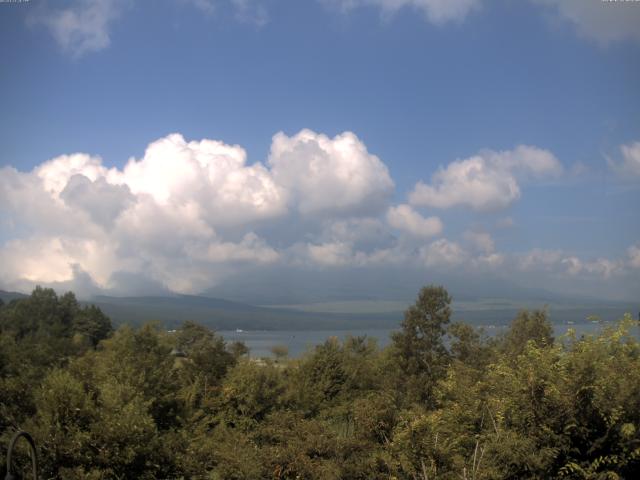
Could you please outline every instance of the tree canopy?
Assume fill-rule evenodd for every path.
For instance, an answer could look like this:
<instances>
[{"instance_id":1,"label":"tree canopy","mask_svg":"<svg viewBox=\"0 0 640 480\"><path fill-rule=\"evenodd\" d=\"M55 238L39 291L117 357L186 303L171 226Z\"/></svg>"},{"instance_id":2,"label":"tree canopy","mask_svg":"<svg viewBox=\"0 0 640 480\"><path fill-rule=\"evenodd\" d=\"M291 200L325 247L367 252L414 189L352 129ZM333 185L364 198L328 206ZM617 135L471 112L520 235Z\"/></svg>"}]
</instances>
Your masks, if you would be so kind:
<instances>
[{"instance_id":1,"label":"tree canopy","mask_svg":"<svg viewBox=\"0 0 640 480\"><path fill-rule=\"evenodd\" d=\"M578 338L573 332L556 339L545 311L521 312L503 335L491 338L465 323L451 323L451 298L444 288L430 285L421 290L389 346L383 349L367 337L331 338L299 358L253 359L240 344L228 345L218 334L189 321L173 332L152 323L137 328L122 326L114 332L107 317L98 308L80 306L72 293L58 296L52 290L37 288L30 297L0 306L0 455L15 429L25 429L33 435L39 448L43 478L78 479L140 478L210 479L518 479L522 478L631 479L640 475L640 344L631 331L639 326L630 316L595 335ZM16 466L28 464L24 452L19 451Z\"/></svg>"}]
</instances>

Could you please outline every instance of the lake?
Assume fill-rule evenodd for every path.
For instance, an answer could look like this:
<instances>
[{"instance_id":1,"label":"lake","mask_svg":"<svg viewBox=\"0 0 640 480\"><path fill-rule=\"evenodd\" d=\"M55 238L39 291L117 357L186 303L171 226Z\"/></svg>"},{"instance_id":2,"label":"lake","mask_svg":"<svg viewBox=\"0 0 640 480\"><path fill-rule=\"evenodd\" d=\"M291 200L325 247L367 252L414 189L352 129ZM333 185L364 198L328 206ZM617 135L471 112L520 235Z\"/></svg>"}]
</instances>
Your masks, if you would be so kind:
<instances>
[{"instance_id":1,"label":"lake","mask_svg":"<svg viewBox=\"0 0 640 480\"><path fill-rule=\"evenodd\" d=\"M242 341L250 350L250 356L255 358L272 356L271 347L282 344L288 348L290 357L297 357L317 345L323 343L330 337L336 337L341 340L348 336L365 336L376 339L379 346L384 347L390 343L390 334L398 329L390 329L320 330L291 330L257 331L218 331L227 342ZM554 335L558 337L565 334L569 328L573 328L578 336L598 333L605 326L612 326L611 322L595 323L566 324L554 324ZM486 334L492 336L504 331L507 327L503 326L484 326ZM637 328L634 334L638 336Z\"/></svg>"}]
</instances>

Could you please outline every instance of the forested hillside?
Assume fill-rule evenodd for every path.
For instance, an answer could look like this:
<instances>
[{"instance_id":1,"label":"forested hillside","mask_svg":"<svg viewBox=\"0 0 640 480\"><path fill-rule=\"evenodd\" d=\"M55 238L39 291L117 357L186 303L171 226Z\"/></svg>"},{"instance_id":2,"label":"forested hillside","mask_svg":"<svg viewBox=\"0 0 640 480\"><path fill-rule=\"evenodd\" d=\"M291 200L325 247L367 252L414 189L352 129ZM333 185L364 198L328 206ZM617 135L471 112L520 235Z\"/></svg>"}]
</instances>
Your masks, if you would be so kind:
<instances>
[{"instance_id":1,"label":"forested hillside","mask_svg":"<svg viewBox=\"0 0 640 480\"><path fill-rule=\"evenodd\" d=\"M577 338L573 334L554 339L545 311L520 312L504 335L490 340L469 325L451 322L451 298L443 287L423 287L388 348L381 349L368 337L326 341L300 358L257 361L249 358L243 344L229 344L209 329L188 321L173 333L151 323L135 329L124 325L114 332L109 319L97 308L81 306L71 293L58 297L52 290L37 288L29 298L13 300L0 306L0 452L4 459L6 443L18 428L31 432L39 448L42 478L85 479L201 479L475 479L560 478L577 479L640 478L640 344L630 332L639 326L628 316L596 337ZM29 464L24 450L17 458L16 467Z\"/></svg>"}]
</instances>

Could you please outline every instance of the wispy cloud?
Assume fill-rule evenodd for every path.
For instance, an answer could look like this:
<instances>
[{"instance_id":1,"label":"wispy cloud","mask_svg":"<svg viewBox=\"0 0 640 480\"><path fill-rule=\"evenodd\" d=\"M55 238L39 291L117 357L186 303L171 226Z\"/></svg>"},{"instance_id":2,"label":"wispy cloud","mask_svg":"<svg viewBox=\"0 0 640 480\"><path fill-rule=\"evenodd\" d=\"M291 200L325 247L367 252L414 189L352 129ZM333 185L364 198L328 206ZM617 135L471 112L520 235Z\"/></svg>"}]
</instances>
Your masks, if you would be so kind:
<instances>
[{"instance_id":1,"label":"wispy cloud","mask_svg":"<svg viewBox=\"0 0 640 480\"><path fill-rule=\"evenodd\" d=\"M554 18L570 24L580 36L594 41L603 46L616 42L625 41L640 42L640 5L636 2L593 0L531 0L535 3L547 8Z\"/></svg>"},{"instance_id":2,"label":"wispy cloud","mask_svg":"<svg viewBox=\"0 0 640 480\"><path fill-rule=\"evenodd\" d=\"M609 166L612 170L622 178L628 181L633 181L640 180L640 142L635 142L620 146L621 161L616 161L610 158L607 158Z\"/></svg>"},{"instance_id":3,"label":"wispy cloud","mask_svg":"<svg viewBox=\"0 0 640 480\"><path fill-rule=\"evenodd\" d=\"M428 21L434 24L442 24L453 21L457 23L461 21L474 10L480 6L481 0L319 0L324 4L345 13L360 7L376 7L381 9L383 16L389 16L404 8L411 8L423 13Z\"/></svg>"},{"instance_id":4,"label":"wispy cloud","mask_svg":"<svg viewBox=\"0 0 640 480\"><path fill-rule=\"evenodd\" d=\"M126 10L135 4L130 0L73 0L61 7L58 3L46 2L36 7L28 18L28 23L33 27L42 26L46 28L64 53L76 59L108 48L111 44L111 31L115 22L121 17ZM270 21L266 6L258 0L173 0L179 5L194 8L208 16L216 14L219 10L220 5L226 6L227 11L231 11L237 21L251 23L261 26ZM152 6L145 3L146 8Z\"/></svg>"},{"instance_id":5,"label":"wispy cloud","mask_svg":"<svg viewBox=\"0 0 640 480\"><path fill-rule=\"evenodd\" d=\"M629 263L633 268L637 268L640 269L640 244L636 245L634 245L628 248L627 254L628 252Z\"/></svg>"},{"instance_id":6,"label":"wispy cloud","mask_svg":"<svg viewBox=\"0 0 640 480\"><path fill-rule=\"evenodd\" d=\"M637 2L596 0L529 0L539 6L548 14L550 21L557 24L568 23L578 35L603 45L624 41L640 42L640 8ZM422 13L429 22L436 25L462 21L475 11L480 10L485 1L481 0L317 0L341 12L347 13L361 7L378 7L384 17L388 17L403 9L413 9Z\"/></svg>"},{"instance_id":7,"label":"wispy cloud","mask_svg":"<svg viewBox=\"0 0 640 480\"><path fill-rule=\"evenodd\" d=\"M76 58L105 49L111 45L111 30L115 22L133 2L129 0L73 0L63 6L57 3L44 3L34 10L28 21L32 25L46 27L62 51ZM640 42L640 7L634 2L608 2L600 0L530 0L551 14L551 18L570 23L581 36L594 40L602 45L628 40ZM442 25L453 22L461 22L482 6L482 0L318 0L333 10L347 13L363 7L379 8L384 17L389 17L403 9L412 9L422 13L428 22L435 25ZM269 13L265 2L260 0L173 0L180 4L194 8L209 16L215 14L224 6L238 21L251 23L261 26L269 22Z\"/></svg>"},{"instance_id":8,"label":"wispy cloud","mask_svg":"<svg viewBox=\"0 0 640 480\"><path fill-rule=\"evenodd\" d=\"M205 14L209 15L213 14L216 10L216 0L177 0L182 3L193 7Z\"/></svg>"},{"instance_id":9,"label":"wispy cloud","mask_svg":"<svg viewBox=\"0 0 640 480\"><path fill-rule=\"evenodd\" d=\"M41 25L47 28L61 49L73 57L78 58L86 54L99 51L108 47L111 43L110 30L112 24L120 15L129 0L76 0L66 7L52 6L48 3L35 10L28 20L31 25Z\"/></svg>"},{"instance_id":10,"label":"wispy cloud","mask_svg":"<svg viewBox=\"0 0 640 480\"><path fill-rule=\"evenodd\" d=\"M258 26L263 26L269 22L269 14L267 8L264 4L264 0L231 0L232 4L235 9L235 16L240 22L252 23Z\"/></svg>"}]
</instances>

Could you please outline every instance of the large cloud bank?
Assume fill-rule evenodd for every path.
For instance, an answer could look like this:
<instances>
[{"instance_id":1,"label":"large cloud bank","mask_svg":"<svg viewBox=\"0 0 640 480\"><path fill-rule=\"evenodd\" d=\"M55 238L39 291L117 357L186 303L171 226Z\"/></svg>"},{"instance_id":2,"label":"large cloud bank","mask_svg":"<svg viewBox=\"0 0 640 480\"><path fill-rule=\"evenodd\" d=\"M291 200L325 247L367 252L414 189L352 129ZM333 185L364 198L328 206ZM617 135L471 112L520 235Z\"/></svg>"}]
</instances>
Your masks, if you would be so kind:
<instances>
[{"instance_id":1,"label":"large cloud bank","mask_svg":"<svg viewBox=\"0 0 640 480\"><path fill-rule=\"evenodd\" d=\"M141 158L131 158L120 168L106 166L100 157L79 153L58 156L25 173L10 166L0 168L0 223L3 233L0 249L0 288L26 291L38 284L74 289L84 295L100 292L124 294L164 291L199 293L218 285L227 278L272 268L280 272L289 268L316 272L329 269L414 268L428 273L442 271L469 274L534 275L559 278L584 276L607 280L638 268L638 246L631 246L622 259L582 259L570 252L538 250L513 254L501 253L489 231L468 230L456 238L446 238L445 222L433 212L458 205L480 210L504 209L523 194L519 184L562 175L562 166L552 153L536 147L521 146L505 152L485 151L467 159L453 161L433 174L431 184L419 183L409 197L410 203L393 204L394 184L387 166L354 134L347 131L332 138L306 129L293 135L275 134L266 162L249 163L244 148L214 140L187 141L181 134L171 134L150 144Z\"/></svg>"},{"instance_id":2,"label":"large cloud bank","mask_svg":"<svg viewBox=\"0 0 640 480\"><path fill-rule=\"evenodd\" d=\"M81 153L59 156L26 173L7 167L0 169L0 201L6 229L10 237L0 251L0 261L4 266L0 279L4 286L20 288L22 284L72 281L80 271L87 273L99 288L115 288L114 281L122 273L142 275L170 290L184 292L199 291L216 283L225 273L244 264L267 264L277 262L288 255L287 247L299 250L302 238L279 250L272 247L256 232L277 222L294 221L308 224L308 231L318 231L348 216L374 216L383 212L394 189L394 184L385 165L352 133L346 132L333 138L307 130L290 137L279 132L274 138L267 165L260 163L248 164L245 149L214 140L186 141L180 134L171 134L150 144L141 159L131 158L122 169L107 168L100 158ZM306 251L317 254L323 246L310 244ZM323 258L318 263L332 263Z\"/></svg>"}]
</instances>

